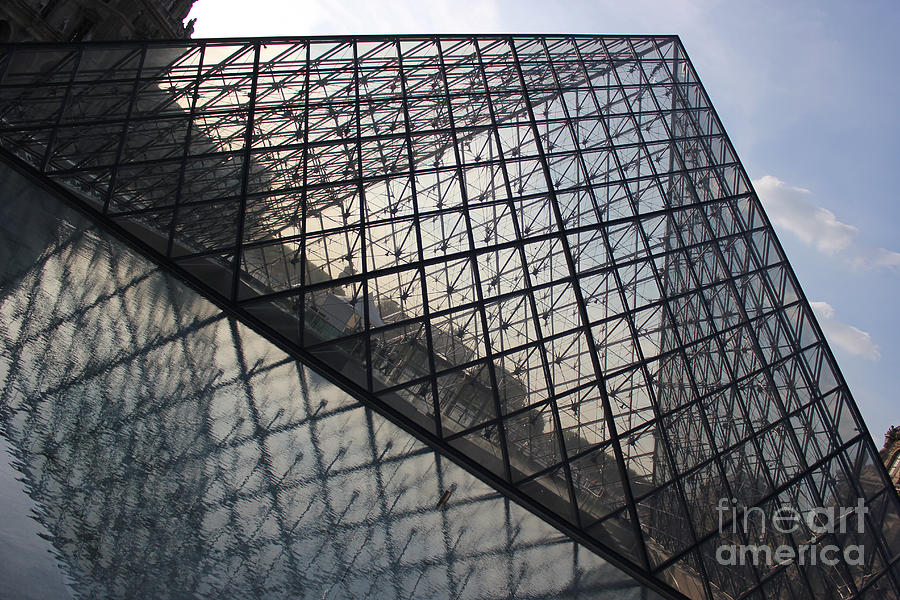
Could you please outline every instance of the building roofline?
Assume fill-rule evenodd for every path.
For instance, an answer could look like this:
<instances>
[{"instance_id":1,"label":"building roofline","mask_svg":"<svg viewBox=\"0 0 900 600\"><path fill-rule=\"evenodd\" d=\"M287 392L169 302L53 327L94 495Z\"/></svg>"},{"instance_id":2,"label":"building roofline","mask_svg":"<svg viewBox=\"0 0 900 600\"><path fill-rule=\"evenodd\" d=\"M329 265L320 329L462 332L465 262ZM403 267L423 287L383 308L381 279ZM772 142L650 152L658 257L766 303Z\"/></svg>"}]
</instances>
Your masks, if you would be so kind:
<instances>
[{"instance_id":1,"label":"building roofline","mask_svg":"<svg viewBox=\"0 0 900 600\"><path fill-rule=\"evenodd\" d=\"M43 41L9 42L0 44L0 48L11 46L26 46L31 47L68 45L73 46L139 45L163 46L220 43L292 43L310 41L320 42L375 41L389 40L474 39L551 38L570 39L574 38L593 39L668 39L680 41L678 34L596 34L574 33L423 33L421 34L369 34L347 35L285 36L216 37L204 38L184 38L141 40L97 40L70 42L52 42Z\"/></svg>"}]
</instances>

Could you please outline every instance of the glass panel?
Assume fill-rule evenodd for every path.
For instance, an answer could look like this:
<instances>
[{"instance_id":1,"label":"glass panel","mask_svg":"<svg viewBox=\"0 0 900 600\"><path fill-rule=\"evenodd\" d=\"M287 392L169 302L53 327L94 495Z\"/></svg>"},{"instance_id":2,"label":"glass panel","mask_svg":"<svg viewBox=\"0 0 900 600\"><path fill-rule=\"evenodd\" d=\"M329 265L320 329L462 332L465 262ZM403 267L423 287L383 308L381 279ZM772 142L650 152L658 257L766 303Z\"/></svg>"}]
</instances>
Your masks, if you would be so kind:
<instances>
[{"instance_id":1,"label":"glass panel","mask_svg":"<svg viewBox=\"0 0 900 600\"><path fill-rule=\"evenodd\" d=\"M55 181L80 206L244 321L466 464L469 469L600 547L630 563L634 571L694 597L788 595L795 600L824 593L824 575L850 596L887 568L900 549L884 530L868 532L881 555L828 571L799 564L726 577L710 560L718 500L730 497L751 507L772 502L803 508L865 497L888 524L898 515L893 492L879 474L856 407L692 66L676 37L568 36L390 37L338 38L39 46L0 49L0 143L20 170ZM277 367L234 340L249 333L221 317L193 322L179 309L148 297L156 325L128 321L82 334L108 348L135 347L156 326L152 352L169 345L167 318L211 334L221 375L180 380L158 412L181 411L189 389L238 415L232 421L198 420L222 436L215 469L199 462L186 483L213 481L228 506L216 505L216 523L233 522L238 539L268 539L286 523L262 499L283 481L307 481L318 468L328 479L310 498L291 487L290 506L308 506L316 522L353 538L298 545L300 555L273 542L265 560L282 591L306 573L348 571L332 594L351 596L553 595L564 587L519 589L510 575L492 589L465 582L463 559L407 561L427 527L443 526L435 548L454 538L444 509L429 510L427 526L414 515L391 513L419 491L373 500L395 480L360 480L383 452L366 446L374 418L356 404L344 411L349 432L307 469L280 464L282 460L310 461L319 451L298 432L332 409L297 407L318 401L286 384L296 404L256 406L271 389L252 389L264 372L306 374L281 355ZM67 245L42 254L21 241L39 228L28 222L1 239L27 272L72 254ZM142 385L164 375L143 354L124 351L110 373ZM126 277L120 268L104 279L101 258L92 258L98 289L112 299ZM304 440L303 450L276 455L264 433L270 430ZM76 301L56 291L26 301L25 315ZM28 335L63 343L72 362L87 361L59 326ZM440 482L419 506L452 507L457 495ZM4 216L24 192L10 170ZM382 553L360 550L383 539L409 541ZM476 566L480 582L495 584L499 567ZM75 276L61 268L44 278L64 287ZM378 534L331 521L380 522ZM107 406L100 422L118 424L121 408ZM175 516L200 522L198 501ZM202 592L225 580L219 571L197 585ZM170 460L161 441L146 461ZM346 567L365 555L375 565L356 571ZM241 474L245 483L216 480L220 472ZM19 315L6 328L13 336L25 327ZM420 450L411 464L437 465ZM385 519L368 518L361 496ZM16 428L41 414L17 415ZM111 447L105 429L90 434ZM173 363L190 364L182 346ZM458 556L452 540L440 556Z\"/></svg>"},{"instance_id":2,"label":"glass panel","mask_svg":"<svg viewBox=\"0 0 900 600\"><path fill-rule=\"evenodd\" d=\"M532 597L576 598L643 593L637 582L459 468L233 319L176 280L1 165L4 182L0 244L7 258L0 269L0 361L3 433L0 448L3 526L0 530L0 577L5 593L18 597L165 597L227 598L320 596L399 598L508 598L510 593Z\"/></svg>"}]
</instances>

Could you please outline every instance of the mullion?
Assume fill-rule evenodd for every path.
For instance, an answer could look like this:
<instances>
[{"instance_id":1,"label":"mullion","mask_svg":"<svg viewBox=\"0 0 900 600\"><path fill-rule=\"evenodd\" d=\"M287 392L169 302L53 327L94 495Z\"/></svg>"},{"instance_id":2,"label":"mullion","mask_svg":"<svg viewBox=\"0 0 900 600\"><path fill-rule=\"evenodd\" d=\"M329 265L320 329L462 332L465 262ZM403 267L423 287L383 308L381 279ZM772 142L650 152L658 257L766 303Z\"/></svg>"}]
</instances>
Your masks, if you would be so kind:
<instances>
[{"instance_id":1,"label":"mullion","mask_svg":"<svg viewBox=\"0 0 900 600\"><path fill-rule=\"evenodd\" d=\"M556 445L564 464L564 472L570 503L573 509L576 525L581 527L581 516L570 467L566 461L567 451L558 407L554 398L554 384L547 358L547 351L543 342L544 336L533 291L534 287L530 274L523 244L516 244L518 254L526 289L525 293L528 302L540 352L541 366L550 397L549 403L554 425ZM488 85L484 62L478 40L474 44L483 83L486 101L491 121L491 128L497 148L498 158L507 196L507 203L516 240L524 240L518 223L509 174L507 170L498 128L496 116ZM507 419L512 415L506 414ZM497 417L503 418L504 414Z\"/></svg>"},{"instance_id":2,"label":"mullion","mask_svg":"<svg viewBox=\"0 0 900 600\"><path fill-rule=\"evenodd\" d=\"M297 239L299 245L296 253L292 261L296 260L299 267L299 285L300 295L296 303L298 324L297 325L297 334L300 347L306 347L306 314L307 274L308 267L306 250L308 235L307 226L308 210L308 192L307 188L309 159L308 146L309 125L311 45L308 41L305 45L305 56L303 110L303 138L304 146L301 158L301 175L302 187L300 195L299 218L299 233Z\"/></svg>"},{"instance_id":3,"label":"mullion","mask_svg":"<svg viewBox=\"0 0 900 600\"><path fill-rule=\"evenodd\" d=\"M716 453L715 437L710 434L713 432L703 409L699 388L693 374L689 369L688 375L692 390L697 398L700 409L701 419L702 425L712 446L713 451L713 455L712 459L701 462L701 468L713 460L716 465L721 479L725 484L729 491L730 497L733 497L730 482L726 476L726 471L721 461L721 454ZM715 326L715 322L713 317L715 313L711 309L707 297L700 293L698 296L705 311L709 317L713 333L712 337L719 349L719 352L724 362L723 365L729 373L729 377L732 382L736 381L737 377L730 364L727 358L727 354L721 338L724 332ZM695 533L694 542L681 554L685 554L693 550L697 551L700 567L705 574L706 569L703 560L699 555L701 551L701 545L705 540L698 540ZM694 282L692 287L696 288L700 282L695 269L690 263L687 266L691 278ZM753 436L752 441L757 455L761 457L763 454L759 445L758 437ZM749 317L745 312L742 317L741 322L736 329L739 331L743 329L743 324L749 321ZM678 239L681 246L684 246L684 239L677 227L674 232ZM688 357L682 342L679 342L683 359L687 365ZM643 142L643 137L637 122L632 118L635 125L639 141ZM710 228L709 232L713 241L711 245L718 249L715 233ZM649 164L652 171L657 178L657 185L659 186L659 177L655 167L650 160ZM657 281L657 285L662 285L662 281L656 271L655 265L651 264ZM745 408L741 402L741 408L744 413L744 419L752 429L751 423L750 419L746 416ZM621 81L617 71L613 69L613 74L617 83L621 86ZM739 302L741 297L733 285L734 299ZM767 479L770 487L774 487L774 482L766 471ZM669 198L661 186L659 190L662 198ZM673 156L677 148L677 144L673 143L671 145ZM605 44L601 42L605 53L610 54ZM676 336L680 338L680 335L676 327L674 331ZM759 576L753 568L754 575L759 582ZM675 323L674 314L669 314ZM679 485L678 489L683 491L683 486ZM694 469L693 472L700 472L699 469ZM651 95L656 103L656 96ZM728 282L733 282L733 276ZM670 307L669 301L665 306ZM679 477L682 481L685 477ZM765 364L764 359L761 364ZM690 522L693 523L692 517ZM656 108L660 108L658 104Z\"/></svg>"},{"instance_id":4,"label":"mullion","mask_svg":"<svg viewBox=\"0 0 900 600\"><path fill-rule=\"evenodd\" d=\"M352 47L353 92L355 100L354 109L356 126L354 147L356 151L356 168L359 178L358 186L360 219L359 228L359 236L362 276L361 283L361 289L363 309L363 340L365 352L366 389L371 392L374 388L374 379L372 353L370 299L369 278L367 256L368 252L367 205L365 195L365 188L362 182L363 165L362 156L360 94L358 40L354 38L350 43ZM352 257L353 250L349 239L347 239L348 255Z\"/></svg>"},{"instance_id":5,"label":"mullion","mask_svg":"<svg viewBox=\"0 0 900 600\"><path fill-rule=\"evenodd\" d=\"M46 172L47 168L60 127L60 125L66 112L72 93L73 83L77 75L83 55L83 50L79 50L75 56L73 62L70 76L65 88L63 98L60 105L59 112L52 126L51 133L42 157L39 168L39 171ZM127 128L127 125L122 126Z\"/></svg>"},{"instance_id":6,"label":"mullion","mask_svg":"<svg viewBox=\"0 0 900 600\"><path fill-rule=\"evenodd\" d=\"M717 114L704 88L697 77L695 84L705 100L715 125L725 139L727 146L735 157L733 146L725 133ZM804 304L806 313L812 315L811 309L793 270L786 262L786 270L793 286ZM823 344L823 350L837 381L846 386L843 376L839 369L830 348L827 344ZM774 233L765 214L759 209L759 214L768 227L774 244L780 258L785 256L783 248ZM856 425L864 432L869 433L854 402L850 402L849 407ZM871 435L864 435L864 442L871 456L879 456L873 442ZM790 430L801 465L804 466L805 456L800 450L800 443L792 429ZM824 334L816 319L812 316L809 320L819 340L825 340ZM887 481L891 480L884 465L879 461L875 459L876 469L880 471L882 480ZM882 550L885 556L890 555L881 536L874 535L877 544ZM896 589L900 589L900 580L892 571L888 574ZM737 166L744 181L749 180L743 166L739 162ZM709 159L714 163L712 155L707 146L703 145ZM719 170L711 169L722 185ZM832 443L837 440L837 434L831 430ZM852 581L852 577L849 573L845 575L851 582L854 588L856 583ZM858 485L855 481L851 483L858 493L860 492ZM682 91L678 86L674 86L678 92ZM756 343L756 339L751 336L752 341ZM818 494L818 489L814 487L814 491ZM681 48L680 41L676 48ZM669 76L674 80L672 72ZM873 527L874 532L878 529ZM728 189L726 185L723 189Z\"/></svg>"},{"instance_id":7,"label":"mullion","mask_svg":"<svg viewBox=\"0 0 900 600\"><path fill-rule=\"evenodd\" d=\"M608 396L605 387L605 380L598 358L598 351L589 324L585 302L578 285L572 285L582 323L582 333L588 346L592 364L600 392L602 402L607 418L607 427L613 437L617 438L617 430ZM549 198L560 232L564 232L562 216L556 196L534 113L533 107L527 93L527 86L516 49L515 39L510 38L509 43L527 108L533 134L545 175ZM642 533L623 453L619 443L616 438L613 442L614 453L624 493L634 535L642 565L645 569L649 569L649 555ZM572 277L576 279L577 273L567 238L563 236L561 239L567 264Z\"/></svg>"},{"instance_id":8,"label":"mullion","mask_svg":"<svg viewBox=\"0 0 900 600\"><path fill-rule=\"evenodd\" d=\"M763 376L767 379L771 393L770 397L775 400L777 408L783 417L787 411L780 399L780 393L769 368L765 356L756 338L751 334L749 338L762 368ZM748 321L748 314L743 304L739 291L734 283L735 277L718 244L712 244L718 262L724 273L728 273L730 277L726 280L730 288L734 304L741 315L741 321ZM698 211L706 226L706 230L712 238L716 240L716 234L710 223L706 211ZM800 460L805 463L805 457L801 456L801 447L791 426L788 433L794 440L794 450ZM672 155L678 163L684 164L684 158L677 144L672 144ZM752 442L758 457L764 457L760 443L760 436L753 436ZM809 593L813 592L805 569L798 569ZM725 360L725 367L729 374L730 379L735 381L736 377L729 360ZM770 470L766 469L764 473L770 487L775 488L774 481ZM746 410L746 395L740 394L745 400L739 403L745 419L749 423ZM695 202L700 198L693 184L689 184L688 188ZM670 72L674 90L673 94L681 93L674 77ZM710 315L714 314L705 298L701 298L704 302L705 311ZM710 169L716 173L715 162L710 155ZM719 340L720 354L726 355L724 344ZM692 277L697 281L696 270L691 268ZM639 64L642 76L646 78L643 66ZM796 544L791 537L789 541L792 547ZM823 507L822 498L816 498ZM810 470L806 469L801 474L808 474ZM676 234L681 238L681 233L676 230ZM668 124L664 122L664 126L668 129ZM658 103L654 95L653 100ZM639 130L637 135L642 136ZM814 493L819 494L814 488ZM655 169L651 162L651 168ZM757 588L762 585L758 583Z\"/></svg>"},{"instance_id":9,"label":"mullion","mask_svg":"<svg viewBox=\"0 0 900 600\"><path fill-rule=\"evenodd\" d=\"M795 454L800 464L798 466L801 472L808 475L811 471L801 445L794 429L791 427L787 429L789 438L792 442L792 446ZM771 369L765 369L764 374L773 392L772 396L779 410L783 414L787 411L783 403L780 392L772 374ZM724 189L728 189L727 183L721 181L719 170L713 167L717 166L715 160L706 144L702 144L701 146L706 154L709 165L709 169L720 182L720 186ZM765 365L764 355L759 345L758 339L754 336L750 335L748 338L754 347L757 354L761 360L761 364ZM845 565L839 565L845 567L839 570L843 573L844 577L850 584L851 589L856 589L856 585L852 575ZM726 272L730 272L730 267L719 249L717 248L719 261ZM814 485L809 485L815 495L820 506L824 506L824 502L819 493L818 487ZM799 287L795 285L801 298L801 302L806 310L804 312L810 314L811 312ZM707 215L703 211L702 216L708 230L712 233L712 227ZM745 314L746 313L743 303L737 302L738 310ZM816 326L817 337L819 341L825 340L821 332ZM683 162L679 148L675 148L675 155ZM741 298L732 282L733 289L733 293L737 299ZM700 84L698 79L696 84L706 98L705 92ZM882 542L878 536L872 536L876 538L876 544L882 547ZM822 345L827 355L831 355L827 346L823 343ZM783 251L778 244L779 258L784 256ZM675 87L676 93L681 94L681 87L676 85ZM718 129L723 132L721 125L716 118ZM785 268L791 274L793 274L789 264ZM806 582L806 569L801 571ZM709 108L712 114L712 105L706 100ZM699 124L694 123L694 127L698 130L700 130ZM854 419L858 424L859 420L855 413ZM859 494L858 487L855 482L853 484ZM814 389L818 389L818 385L816 381ZM837 374L838 381L841 381L840 375ZM767 229L771 234L771 225ZM754 249L754 245L751 244L749 248ZM805 368L801 367L802 372L805 373ZM683 102L687 103L686 99L682 98ZM828 537L834 537L832 533ZM890 555L886 551L885 556ZM815 322L811 318L810 322ZM690 190L694 191L693 186ZM770 236L775 239L774 235Z\"/></svg>"},{"instance_id":10,"label":"mullion","mask_svg":"<svg viewBox=\"0 0 900 600\"><path fill-rule=\"evenodd\" d=\"M808 472L800 472L795 476L779 486L773 486L771 492L759 500L757 504L762 505L777 499L779 495L788 490L804 479L813 471L827 465L835 458L839 456L855 444L861 441L861 434L852 438L813 464ZM661 572L679 560L685 555L696 548L692 547L686 549L681 553L668 559L656 568L656 572ZM716 528L709 533L703 536L697 544L701 544L714 536L719 532ZM759 585L745 592L750 593L760 590ZM766 582L767 577L763 577L761 581ZM802 574L804 570L796 569Z\"/></svg>"},{"instance_id":11,"label":"mullion","mask_svg":"<svg viewBox=\"0 0 900 600\"><path fill-rule=\"evenodd\" d=\"M197 68L197 74L194 80L194 86L183 146L183 152L176 185L174 202L170 227L168 233L166 256L172 258L179 216L179 210L183 195L183 188L185 184L185 176L187 165L187 160L190 150L200 86L200 79L202 72L206 46L201 44Z\"/></svg>"},{"instance_id":12,"label":"mullion","mask_svg":"<svg viewBox=\"0 0 900 600\"><path fill-rule=\"evenodd\" d=\"M628 311L636 306L636 300L628 301L620 271L617 267L613 273L620 298L626 310L625 316L632 338L633 351L637 354L638 364L645 380L646 390L650 400L650 408L657 424L657 430L661 435L665 453L672 473L677 473L677 462L663 422L660 416L660 409L657 398L651 387L652 378L647 367L647 362L640 344L640 334L634 320L634 314ZM696 544L697 534L692 521L686 496L681 485L676 490L681 510L688 523L691 538ZM643 231L640 225L639 212L632 197L630 189L626 184L624 189L633 213L638 231ZM609 237L609 226L602 228L604 243L608 256L614 256L613 249ZM611 151L611 156L621 179L626 176L617 152ZM613 137L608 125L608 118L601 118L601 125L608 141L612 145ZM655 274L655 262L649 244L643 239L645 249L650 257L646 262ZM580 50L575 45L575 54L578 58L587 77L588 75ZM579 154L580 166L587 176L588 169L581 154ZM700 560L699 567L702 578L706 579L705 567ZM707 594L711 595L709 583L704 580L703 585ZM595 196L591 190L591 197L596 208L598 206ZM595 105L599 115L603 112L598 103ZM563 102L563 109L568 115L568 106ZM639 523L638 530L643 537L643 531ZM598 212L598 220L600 220L599 209L595 208ZM597 96L591 95L595 102ZM637 498L633 498L632 502L637 502ZM637 285L635 285L635 295L637 292ZM655 284L660 285L658 279Z\"/></svg>"},{"instance_id":13,"label":"mullion","mask_svg":"<svg viewBox=\"0 0 900 600\"><path fill-rule=\"evenodd\" d=\"M688 403L688 406L698 406L701 423L704 432L710 445L710 450L712 455L710 459L702 461L686 474L678 473L676 479L685 480L691 471L699 473L710 461L715 463L718 473L727 490L729 497L736 497L726 473L727 472L721 458L725 452L720 451L706 412L703 408L703 397L711 394L711 392L702 395L692 370L687 368L687 376L691 390L696 402ZM676 350L686 365L690 363L680 329L676 326L671 329L676 341ZM745 322L749 326L751 321L748 315L744 314L745 319L734 326L724 330L716 328L714 320L709 320L712 328L712 333L705 337L714 338L718 341L718 336L722 335L728 330L740 331ZM651 159L647 164L649 165L655 182L661 197L666 204L668 209L672 209L671 205L667 200L668 196L662 188L660 176ZM674 324L679 323L671 306L670 295L665 295L662 300L663 307L670 321ZM666 290L654 260L649 262L653 272L656 283L660 290ZM640 144L643 149L647 147L640 129L640 125L635 114L631 115ZM639 224L638 229L646 247L650 252L646 232L643 226ZM698 554L702 550L695 530L693 547L697 549ZM682 485L676 486L684 502L688 502ZM656 106L659 115L663 113L662 109L656 101L656 96L651 92L651 96ZM671 442L668 438L663 441L668 446L669 454L673 452ZM700 299L702 304L706 305L706 296L702 293L697 295ZM677 411L684 410L684 406L674 408L669 411L669 416ZM634 105L626 96L625 101L630 109L634 110ZM750 569L758 583L760 574L754 569ZM684 241L681 235L676 231L680 245L684 246ZM766 313L756 317L763 323L766 316ZM628 43L632 53L636 56L633 46L629 39ZM746 543L746 532L741 532L741 539ZM621 85L617 70L614 74L617 82ZM697 289L699 282L694 276L695 283L692 288ZM722 237L717 240L713 237L714 243L721 243ZM665 424L661 417L660 422L661 428ZM604 51L608 53L608 48L603 44ZM637 212L632 198L633 210ZM641 65L641 72L644 76L643 66ZM693 270L688 264L688 268L693 274ZM703 559L698 555L702 566ZM670 143L670 147L675 145L674 141ZM631 198L631 192L627 191L629 198ZM722 358L726 359L723 349ZM717 281L714 285L722 285ZM776 309L771 313L778 313ZM700 567L705 571L705 566ZM705 288L701 284L700 289ZM673 472L677 473L674 467ZM699 343L695 340L694 344Z\"/></svg>"},{"instance_id":14,"label":"mullion","mask_svg":"<svg viewBox=\"0 0 900 600\"><path fill-rule=\"evenodd\" d=\"M265 155L287 150L302 150L314 148L335 148L338 144L352 141L356 138L338 138L304 143L292 143L253 148L252 155ZM208 151L190 155L191 159L207 159L225 158L242 154L242 149L232 150ZM160 157L124 162L128 167L157 165L179 162L179 157ZM85 172L89 173L114 166L114 162L106 165L57 169L52 172L56 176L72 175ZM360 179L365 182L378 181L385 178L411 173L407 171L398 171L389 175L381 174L369 174L347 179L341 179L341 183L353 183ZM636 142L631 143L594 146L584 149L593 152L615 150L640 149L642 144ZM403 139L403 133L392 133L360 137L363 142L376 142L386 139ZM715 135L698 135L669 138L662 141L700 141L704 139L722 137ZM666 172L672 175L708 171L709 167L686 167ZM47 130L44 126L0 129L0 134L6 132L15 133ZM599 184L594 183L585 185L608 185L637 181L642 177L626 177L619 179L609 180ZM516 164L525 163L540 157L536 155L522 156L517 154L515 159L507 159L507 164ZM551 158L574 156L577 151L573 149L562 152L546 154ZM497 164L497 160L489 161L464 162L465 166L485 166ZM449 129L444 128L417 132L417 135L450 133ZM467 133L488 132L491 128L484 126L466 128ZM311 184L310 189L316 189L333 186L334 182ZM440 167L427 170L437 172L452 171L454 167ZM724 167L737 167L740 163L736 161L718 165ZM232 109L220 116L229 118L236 112ZM289 187L272 190L266 193L294 189ZM115 122L124 124L126 120L122 119ZM504 125L500 125L499 129L509 129ZM466 141L465 137L457 136L462 141ZM653 145L662 145L662 142L654 142ZM171 119L183 119L182 115ZM106 121L101 124L108 124L112 121ZM128 122L137 122L137 118Z\"/></svg>"},{"instance_id":15,"label":"mullion","mask_svg":"<svg viewBox=\"0 0 900 600\"><path fill-rule=\"evenodd\" d=\"M258 43L253 46L253 64L247 120L244 137L243 162L240 183L240 197L238 213L238 225L235 240L230 298L233 303L238 299L241 276L242 251L247 205L247 193L249 186L249 178L254 127L255 100L257 91L257 86L261 45Z\"/></svg>"},{"instance_id":16,"label":"mullion","mask_svg":"<svg viewBox=\"0 0 900 600\"><path fill-rule=\"evenodd\" d=\"M591 327L612 321L625 315L648 310L663 305L663 299L658 299L636 308L630 308L620 314L616 314L588 322ZM250 305L276 299L297 296L298 287L287 290L250 298L238 304ZM702 286L669 296L669 300L688 298L700 292L720 288L725 280L716 280ZM331 289L336 281L343 281L346 285L360 282L362 278L358 277L330 280L308 285L302 289L306 292ZM562 284L577 284L579 278L567 277L538 284L525 290L530 292L546 290ZM478 302L472 301L432 312L432 316L444 316L476 307ZM610 267L599 267L590 271L586 271L584 275L600 275L629 264L644 264L643 259L635 259ZM382 277L407 272L415 268L415 264L371 272L372 277ZM437 265L469 258L466 253L459 253L445 261L440 258L430 259L424 262L423 266ZM491 302L514 298L523 294L523 290L514 290L492 296ZM372 331L380 331L389 327L417 323L422 317L411 317L394 323L389 326L375 327ZM749 271L745 275L763 274L768 270L781 265L774 265ZM773 315L779 308L751 318L748 322ZM677 248L659 256L678 253ZM782 306L786 308L796 305L798 301ZM204 255L215 256L221 252L212 252ZM551 340L561 334L556 334L546 338ZM727 327L721 331L731 331L734 327ZM709 339L708 335L697 340ZM567 329L565 333L573 331Z\"/></svg>"},{"instance_id":17,"label":"mullion","mask_svg":"<svg viewBox=\"0 0 900 600\"><path fill-rule=\"evenodd\" d=\"M469 265L471 269L475 291L478 303L477 307L483 331L488 374L491 385L491 393L496 414L502 416L502 407L499 397L499 388L490 341L481 277L475 253L476 246L472 231L471 221L468 214L468 196L460 152L460 141L457 136L455 121L451 99L444 49L440 39L437 39L436 43L440 65L440 72L446 97L446 106L453 144L453 149L456 166L457 183L462 201L467 225L466 229L470 251ZM512 475L505 424L500 422L497 428L505 481L512 483Z\"/></svg>"},{"instance_id":18,"label":"mullion","mask_svg":"<svg viewBox=\"0 0 900 600\"><path fill-rule=\"evenodd\" d=\"M403 98L403 107L405 130L405 143L410 169L410 181L413 209L413 226L415 230L418 259L417 271L421 288L422 298L423 325L425 329L427 357L429 368L429 376L434 414L435 432L438 437L444 437L440 409L440 397L437 382L433 334L431 327L432 319L429 305L420 218L417 189L415 182L415 172L412 147L412 128L409 111L407 88L403 60L402 47L399 40L395 40L394 44L398 59L398 77Z\"/></svg>"},{"instance_id":19,"label":"mullion","mask_svg":"<svg viewBox=\"0 0 900 600\"><path fill-rule=\"evenodd\" d=\"M696 465L681 473L657 489L662 489L691 475L702 470L721 456L739 450L754 438L759 437L782 426L790 426L790 419L800 415L806 410L819 406L823 400L837 391L843 391L843 388L836 388L825 393L813 396L806 402L777 420L767 423L764 427L754 428L750 422L747 426L749 433L742 438L738 438L730 445L721 447L719 456L711 456L701 461ZM661 414L661 418L665 419L690 407L702 408L704 400L731 390L741 390L741 384L752 380L763 373L763 367L723 387L706 392L700 397ZM785 357L784 361L801 357L804 351L799 351ZM794 476L795 482L800 480L808 473L800 472ZM818 346L818 341L805 348L808 349ZM643 497L654 494L654 490ZM763 496L764 499L771 496Z\"/></svg>"},{"instance_id":20,"label":"mullion","mask_svg":"<svg viewBox=\"0 0 900 600\"><path fill-rule=\"evenodd\" d=\"M699 203L649 211L636 216L626 216L605 221L607 228L676 214L707 206L726 205L736 201L749 198L749 193L701 201ZM313 185L284 188L270 192L254 192L246 194L248 199L257 199L269 196L284 196L301 193L305 190L327 190L335 188L346 188L341 184L330 183L322 186ZM182 202L180 206L188 208L216 205L229 200L240 200L240 195L231 195L204 200L194 200ZM119 218L151 214L161 210L173 208L175 204L167 204L140 209L119 211L114 214ZM419 212L420 218L425 218L459 213L459 208L441 209ZM567 235L591 232L599 230L600 225L595 223L565 229ZM760 225L752 229L723 236L718 239L730 239L747 234L770 232L766 225ZM528 244L557 238L558 234L549 234L545 233L523 238L524 243ZM412 219L412 215L370 220L371 225L380 225ZM348 226L336 226L314 231L315 235L328 235L344 231ZM535 193L515 197L522 201L538 201L544 199L545 193ZM503 199L478 203L478 207L506 204L509 199ZM297 234L277 238L282 242L299 240ZM268 244L270 240L245 242L248 247ZM587 191L593 187L589 186L565 189L567 193L575 191ZM515 242L502 242L496 248L504 248ZM689 249L702 244L697 243L685 247ZM202 256L205 252L200 252L189 256ZM392 176L383 180L387 181L398 177Z\"/></svg>"},{"instance_id":21,"label":"mullion","mask_svg":"<svg viewBox=\"0 0 900 600\"><path fill-rule=\"evenodd\" d=\"M138 91L140 86L140 75L143 67L147 52L147 46L145 43L140 50L140 56L136 70L136 74L130 96L127 106L125 118L116 145L115 157L110 172L109 182L104 195L103 202L103 214L108 213L110 204L115 188L118 170L120 165L122 155L128 134L129 122L132 113L137 102Z\"/></svg>"},{"instance_id":22,"label":"mullion","mask_svg":"<svg viewBox=\"0 0 900 600\"><path fill-rule=\"evenodd\" d=\"M636 308L629 308L624 312L588 322L591 327L601 324L613 322L621 317L663 306L663 300L657 300ZM478 302L472 301L432 312L432 317L440 317L477 308ZM673 299L687 298L695 295L699 292L720 288L724 281L715 281L700 287L670 297ZM739 329L739 325L768 318L778 313L781 308L777 308L746 320L741 320L734 325L724 328L720 332L729 332ZM541 291L566 283L574 284L578 281L570 276L563 279L555 280L535 285L526 291ZM388 325L371 328L374 333L404 325L411 325L422 321L422 317L411 317L404 320L394 322ZM244 301L242 304L252 304L269 300L273 298L291 297L297 295L297 289L292 289L285 293L273 294ZM491 303L523 296L523 290L513 290L491 298ZM335 280L328 280L314 285L306 286L306 291L332 289ZM376 271L371 274L379 277L407 272L416 267L404 266L403 270ZM546 336L546 340L556 339L577 330L578 327ZM691 345L714 338L715 332L698 338ZM667 356L678 351L675 349L657 356ZM795 306L800 301L795 301L782 308ZM750 273L762 273L768 268L763 268ZM354 337L358 333L346 337ZM355 283L360 282L354 278ZM436 261L440 264L444 261Z\"/></svg>"}]
</instances>

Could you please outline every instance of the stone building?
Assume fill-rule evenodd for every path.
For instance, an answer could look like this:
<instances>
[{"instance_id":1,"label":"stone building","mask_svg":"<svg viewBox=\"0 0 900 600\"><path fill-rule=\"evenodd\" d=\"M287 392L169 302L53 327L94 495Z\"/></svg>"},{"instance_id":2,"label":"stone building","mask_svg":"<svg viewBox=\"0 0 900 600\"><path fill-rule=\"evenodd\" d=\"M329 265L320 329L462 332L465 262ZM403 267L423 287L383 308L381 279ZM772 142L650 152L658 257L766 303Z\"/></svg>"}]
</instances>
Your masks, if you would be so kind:
<instances>
[{"instance_id":1,"label":"stone building","mask_svg":"<svg viewBox=\"0 0 900 600\"><path fill-rule=\"evenodd\" d=\"M900 426L893 426L885 433L885 443L883 448L880 452L882 459L895 486L900 492Z\"/></svg>"},{"instance_id":2,"label":"stone building","mask_svg":"<svg viewBox=\"0 0 900 600\"><path fill-rule=\"evenodd\" d=\"M190 10L194 0L165 0L158 2L147 0L7 0L0 4L0 42L116 40L135 39L178 39L189 38L193 31L193 19L185 25L184 21Z\"/></svg>"}]
</instances>

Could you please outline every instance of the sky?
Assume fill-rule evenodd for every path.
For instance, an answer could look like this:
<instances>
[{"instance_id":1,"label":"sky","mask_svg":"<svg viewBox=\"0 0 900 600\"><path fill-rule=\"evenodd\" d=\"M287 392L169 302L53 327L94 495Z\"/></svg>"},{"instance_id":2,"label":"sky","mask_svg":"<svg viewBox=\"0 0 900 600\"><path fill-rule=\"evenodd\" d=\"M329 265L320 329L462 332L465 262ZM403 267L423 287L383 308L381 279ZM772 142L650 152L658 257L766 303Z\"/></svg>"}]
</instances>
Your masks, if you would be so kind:
<instances>
[{"instance_id":1,"label":"sky","mask_svg":"<svg viewBox=\"0 0 900 600\"><path fill-rule=\"evenodd\" d=\"M900 169L900 68L896 65L900 52L900 4L894 0L879 1L631 0L552 1L514 0L379 0L372 2L356 0L197 0L189 17L197 17L194 37L298 36L332 34L449 33L635 33L679 35L749 175L819 321L872 436L880 447L887 427L900 422L897 375L900 368L900 205L897 198Z\"/></svg>"}]
</instances>

